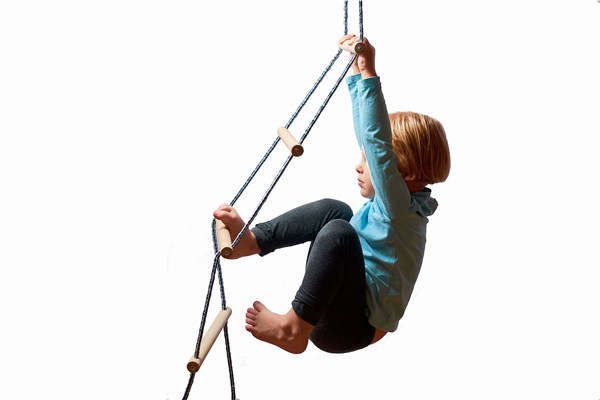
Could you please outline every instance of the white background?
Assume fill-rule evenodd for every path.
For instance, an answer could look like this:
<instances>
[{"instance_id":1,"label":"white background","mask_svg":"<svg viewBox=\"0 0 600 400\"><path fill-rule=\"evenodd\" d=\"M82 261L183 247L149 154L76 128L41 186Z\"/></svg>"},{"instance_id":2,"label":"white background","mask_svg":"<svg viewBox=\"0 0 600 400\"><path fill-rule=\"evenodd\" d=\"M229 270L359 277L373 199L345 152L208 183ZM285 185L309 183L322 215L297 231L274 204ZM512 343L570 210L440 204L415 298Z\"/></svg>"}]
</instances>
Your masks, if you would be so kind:
<instances>
[{"instance_id":1,"label":"white background","mask_svg":"<svg viewBox=\"0 0 600 400\"><path fill-rule=\"evenodd\" d=\"M180 399L189 376L184 366L193 352L213 258L210 226L212 209L231 200L336 51L336 42L343 32L343 1L78 1L3 1L0 10L0 399ZM413 298L399 329L374 346L354 354L330 355L311 347L297 357L258 341L244 330L243 312L257 298L277 312L286 312L301 278L306 247L283 250L268 257L223 262L227 301L234 311L229 323L237 394L240 399L512 399L600 399L600 279L598 190L600 114L600 4L593 0L417 1L364 1L364 32L377 49L377 65L390 111L412 110L438 117L446 127L454 160L449 181L432 187L440 206L430 223L426 258ZM342 198L355 209L361 204L354 169L360 155L353 136L347 91L343 83L305 141L305 155L293 161L257 218L266 219L299 204L324 197ZM228 399L230 395L224 347L221 336L196 378L190 399ZM237 205L242 215L251 215L286 154L279 147ZM323 97L322 93L290 129L300 136ZM350 32L357 32L357 2L350 2ZM208 322L219 307L217 284Z\"/></svg>"}]
</instances>

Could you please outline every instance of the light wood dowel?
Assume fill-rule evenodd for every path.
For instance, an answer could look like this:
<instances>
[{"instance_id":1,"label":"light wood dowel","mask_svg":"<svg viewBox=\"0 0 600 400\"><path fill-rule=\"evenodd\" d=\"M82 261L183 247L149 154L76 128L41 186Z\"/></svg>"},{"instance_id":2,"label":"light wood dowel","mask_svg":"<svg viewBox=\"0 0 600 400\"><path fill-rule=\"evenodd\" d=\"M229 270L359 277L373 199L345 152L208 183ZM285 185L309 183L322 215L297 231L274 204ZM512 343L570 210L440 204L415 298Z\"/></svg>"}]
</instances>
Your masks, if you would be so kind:
<instances>
[{"instance_id":1,"label":"light wood dowel","mask_svg":"<svg viewBox=\"0 0 600 400\"><path fill-rule=\"evenodd\" d=\"M361 54L365 49L366 47L364 43L365 42L357 42L352 45L344 44L346 43L339 44L339 47L344 50L353 53L357 54Z\"/></svg>"},{"instance_id":2,"label":"light wood dowel","mask_svg":"<svg viewBox=\"0 0 600 400\"><path fill-rule=\"evenodd\" d=\"M192 357L188 363L187 365L187 369L190 373L194 373L198 372L200 368L201 362L198 358Z\"/></svg>"},{"instance_id":3,"label":"light wood dowel","mask_svg":"<svg viewBox=\"0 0 600 400\"><path fill-rule=\"evenodd\" d=\"M220 311L213 322L209 329L204 336L201 342L199 351L198 358L192 357L188 363L187 368L189 372L193 373L197 372L204 361L219 335L220 334L232 313L232 309L228 307L225 309Z\"/></svg>"},{"instance_id":4,"label":"light wood dowel","mask_svg":"<svg viewBox=\"0 0 600 400\"><path fill-rule=\"evenodd\" d=\"M289 130L284 127L278 127L277 134L288 148L293 156L298 157L302 155L304 150L302 145L295 139Z\"/></svg>"},{"instance_id":5,"label":"light wood dowel","mask_svg":"<svg viewBox=\"0 0 600 400\"><path fill-rule=\"evenodd\" d=\"M221 254L224 258L230 258L233 254L232 241L230 232L223 222L219 220L216 220L216 228L217 238L219 246L219 250Z\"/></svg>"}]
</instances>

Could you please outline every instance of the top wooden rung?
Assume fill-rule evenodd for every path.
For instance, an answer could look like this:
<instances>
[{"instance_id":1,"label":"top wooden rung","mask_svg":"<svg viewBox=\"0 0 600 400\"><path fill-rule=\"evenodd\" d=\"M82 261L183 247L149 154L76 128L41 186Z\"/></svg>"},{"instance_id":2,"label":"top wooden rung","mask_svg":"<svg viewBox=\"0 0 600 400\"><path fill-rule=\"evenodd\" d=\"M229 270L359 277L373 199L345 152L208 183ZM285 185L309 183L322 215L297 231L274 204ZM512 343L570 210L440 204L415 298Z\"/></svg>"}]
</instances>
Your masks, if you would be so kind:
<instances>
[{"instance_id":1,"label":"top wooden rung","mask_svg":"<svg viewBox=\"0 0 600 400\"><path fill-rule=\"evenodd\" d=\"M364 42L359 41L351 45L344 43L339 44L339 47L344 50L352 53L359 54L360 54L365 50L366 46Z\"/></svg>"}]
</instances>

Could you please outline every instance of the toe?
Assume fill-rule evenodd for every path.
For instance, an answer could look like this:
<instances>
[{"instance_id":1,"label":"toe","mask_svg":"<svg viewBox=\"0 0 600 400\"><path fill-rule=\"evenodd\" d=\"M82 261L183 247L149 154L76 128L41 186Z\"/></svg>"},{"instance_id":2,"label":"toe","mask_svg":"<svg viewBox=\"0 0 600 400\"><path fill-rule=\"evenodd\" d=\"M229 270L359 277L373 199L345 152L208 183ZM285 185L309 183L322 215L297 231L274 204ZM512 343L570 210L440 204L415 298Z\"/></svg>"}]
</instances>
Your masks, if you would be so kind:
<instances>
[{"instance_id":1,"label":"toe","mask_svg":"<svg viewBox=\"0 0 600 400\"><path fill-rule=\"evenodd\" d=\"M247 311L246 315L247 317L252 316L253 316L257 315L258 311L253 308L248 308Z\"/></svg>"}]
</instances>

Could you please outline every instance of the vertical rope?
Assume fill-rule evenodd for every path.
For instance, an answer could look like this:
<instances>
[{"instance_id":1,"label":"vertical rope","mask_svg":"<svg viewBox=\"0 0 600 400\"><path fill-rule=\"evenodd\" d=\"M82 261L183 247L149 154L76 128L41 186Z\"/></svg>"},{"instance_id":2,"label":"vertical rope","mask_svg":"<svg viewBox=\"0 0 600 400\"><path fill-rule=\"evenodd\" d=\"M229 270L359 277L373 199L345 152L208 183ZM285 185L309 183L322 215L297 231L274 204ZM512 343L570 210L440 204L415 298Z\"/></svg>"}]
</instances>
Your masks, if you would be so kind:
<instances>
[{"instance_id":1,"label":"vertical rope","mask_svg":"<svg viewBox=\"0 0 600 400\"><path fill-rule=\"evenodd\" d=\"M226 323L223 328L223 334L225 343L226 355L230 380L231 400L236 400L235 389L233 366L229 336L228 327L228 323ZM227 306L226 302L224 285L221 266L220 263L220 257L219 259L217 268L219 284L220 288L221 300L221 308L224 310Z\"/></svg>"},{"instance_id":2,"label":"vertical rope","mask_svg":"<svg viewBox=\"0 0 600 400\"><path fill-rule=\"evenodd\" d=\"M346 0L344 2L344 36L348 34L348 1Z\"/></svg>"},{"instance_id":3,"label":"vertical rope","mask_svg":"<svg viewBox=\"0 0 600 400\"><path fill-rule=\"evenodd\" d=\"M364 37L363 26L363 13L362 0L360 0L359 3L359 37L361 41L362 41Z\"/></svg>"}]
</instances>

